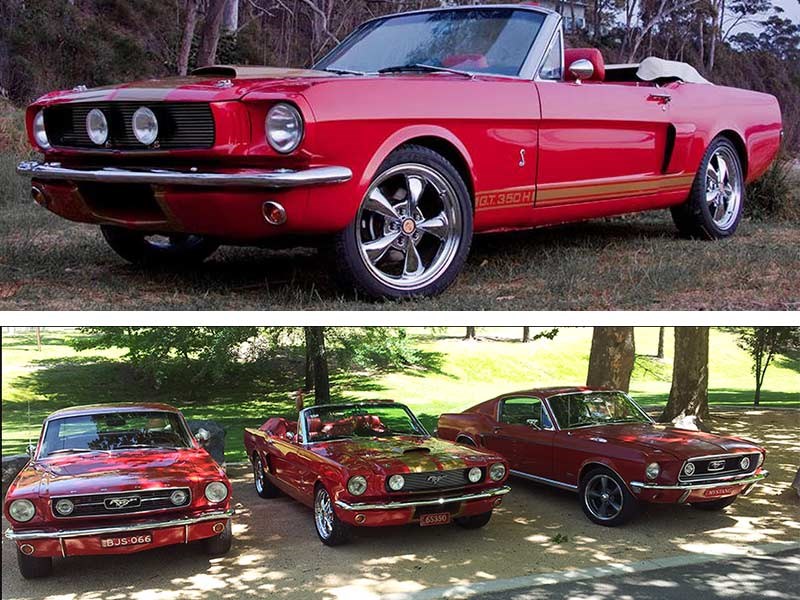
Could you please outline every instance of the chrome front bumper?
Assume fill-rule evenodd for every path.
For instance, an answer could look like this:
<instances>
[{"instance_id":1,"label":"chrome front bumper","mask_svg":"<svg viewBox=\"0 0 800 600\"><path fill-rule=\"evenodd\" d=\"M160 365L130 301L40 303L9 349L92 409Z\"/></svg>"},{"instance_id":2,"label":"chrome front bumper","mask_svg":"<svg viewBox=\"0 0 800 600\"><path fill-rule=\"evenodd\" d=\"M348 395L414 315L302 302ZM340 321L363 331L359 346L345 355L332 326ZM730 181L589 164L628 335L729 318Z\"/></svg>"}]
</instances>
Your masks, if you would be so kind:
<instances>
[{"instance_id":1,"label":"chrome front bumper","mask_svg":"<svg viewBox=\"0 0 800 600\"><path fill-rule=\"evenodd\" d=\"M759 473L741 479L731 478L727 478L716 480L712 482L691 484L692 483L672 485L651 484L635 481L631 481L630 486L636 491L644 490L667 491L678 490L687 492L709 489L742 485L752 485L766 478L769 474L767 470L763 470Z\"/></svg>"},{"instance_id":2,"label":"chrome front bumper","mask_svg":"<svg viewBox=\"0 0 800 600\"><path fill-rule=\"evenodd\" d=\"M57 539L125 533L137 531L160 529L175 527L183 527L207 521L231 518L235 513L234 509L203 514L195 517L174 519L169 521L158 521L125 525L101 527L94 528L52 531L32 531L14 532L10 528L6 530L5 537L11 540L20 541L42 539Z\"/></svg>"},{"instance_id":3,"label":"chrome front bumper","mask_svg":"<svg viewBox=\"0 0 800 600\"><path fill-rule=\"evenodd\" d=\"M505 495L512 490L508 485L502 487L484 491L451 497L442 497L434 499L401 501L397 501L384 503L358 503L352 504L339 500L336 501L336 505L340 508L350 511L385 510L401 509L418 507L442 505L451 503L484 499Z\"/></svg>"},{"instance_id":4,"label":"chrome front bumper","mask_svg":"<svg viewBox=\"0 0 800 600\"><path fill-rule=\"evenodd\" d=\"M184 171L153 169L129 169L109 167L94 169L74 169L62 167L60 163L42 163L34 161L20 162L17 168L17 174L42 180L71 181L84 181L110 183L133 183L160 185L262 187L273 189L346 182L352 178L352 171L346 167L336 166L317 167L301 170L250 171L233 173L200 172L196 170Z\"/></svg>"}]
</instances>

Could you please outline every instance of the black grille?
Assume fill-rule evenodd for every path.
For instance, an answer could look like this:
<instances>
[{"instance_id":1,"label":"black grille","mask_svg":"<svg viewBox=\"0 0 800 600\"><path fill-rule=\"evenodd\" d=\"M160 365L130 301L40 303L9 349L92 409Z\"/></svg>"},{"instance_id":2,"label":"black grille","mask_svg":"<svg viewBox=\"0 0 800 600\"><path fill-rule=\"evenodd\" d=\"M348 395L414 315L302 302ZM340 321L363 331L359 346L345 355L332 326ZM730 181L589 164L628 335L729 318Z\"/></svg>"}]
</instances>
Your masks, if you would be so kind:
<instances>
[{"instance_id":1,"label":"black grille","mask_svg":"<svg viewBox=\"0 0 800 600\"><path fill-rule=\"evenodd\" d=\"M113 102L109 103L83 103L58 105L45 109L44 117L47 134L51 144L56 147L65 147L95 149L151 150L185 149L200 149L213 147L215 139L215 127L210 105L203 103L157 103ZM151 146L145 146L136 139L132 129L132 118L135 111L145 105L154 112L159 124L158 140ZM97 146L90 139L86 131L86 116L94 107L104 111L109 127L109 139L106 146Z\"/></svg>"},{"instance_id":2,"label":"black grille","mask_svg":"<svg viewBox=\"0 0 800 600\"><path fill-rule=\"evenodd\" d=\"M405 481L404 485L400 492L417 492L443 489L464 487L470 483L467 477L468 469L457 469L459 470L438 471L415 473L406 473L402 474ZM387 490L394 491L388 488L388 477L387 480Z\"/></svg>"},{"instance_id":3,"label":"black grille","mask_svg":"<svg viewBox=\"0 0 800 600\"><path fill-rule=\"evenodd\" d=\"M682 481L691 481L716 477L752 473L758 466L759 453L753 454L740 454L731 456L702 458L688 461L692 463L695 467L695 472L691 475L687 475L682 467L679 479ZM745 456L751 461L746 469L742 469L740 462Z\"/></svg>"},{"instance_id":4,"label":"black grille","mask_svg":"<svg viewBox=\"0 0 800 600\"><path fill-rule=\"evenodd\" d=\"M121 493L58 497L51 500L52 514L58 518L71 518L93 516L99 516L126 515L157 510L180 508L189 505L191 501L190 490L187 488L170 488L168 489L144 490ZM73 512L65 517L59 514L56 509L56 503L63 498L67 498L73 502L74 506ZM180 489L186 492L187 498L183 505L176 506L171 502L170 496L176 489Z\"/></svg>"}]
</instances>

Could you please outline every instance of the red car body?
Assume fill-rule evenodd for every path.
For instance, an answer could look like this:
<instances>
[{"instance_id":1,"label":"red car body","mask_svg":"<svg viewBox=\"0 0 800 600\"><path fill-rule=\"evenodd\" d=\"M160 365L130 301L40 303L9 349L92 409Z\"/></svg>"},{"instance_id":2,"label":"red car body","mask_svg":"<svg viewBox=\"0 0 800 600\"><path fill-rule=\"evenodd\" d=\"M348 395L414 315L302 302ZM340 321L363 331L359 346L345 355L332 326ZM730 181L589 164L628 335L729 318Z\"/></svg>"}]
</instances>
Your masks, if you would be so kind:
<instances>
[{"instance_id":1,"label":"red car body","mask_svg":"<svg viewBox=\"0 0 800 600\"><path fill-rule=\"evenodd\" d=\"M229 527L233 511L230 504L231 486L223 470L191 435L180 412L167 405L151 403L136 404L109 404L68 408L53 413L45 420L39 442L29 462L10 485L4 501L4 513L11 525L5 536L15 542L22 556L35 558L64 557L87 555L122 554L217 537ZM85 451L79 453L43 455L43 440L59 420L76 417L104 418L123 411L127 414L174 415L174 423L183 425L192 445L184 448L140 448ZM20 500L31 501L36 509L33 518L23 523L16 521L10 511L11 504ZM224 501L210 502L205 495L205 487L212 482L221 482L228 490ZM70 516L56 515L56 501L67 498L75 505ZM172 505L169 494L178 489L187 491L189 497L179 506Z\"/></svg>"},{"instance_id":2,"label":"red car body","mask_svg":"<svg viewBox=\"0 0 800 600\"><path fill-rule=\"evenodd\" d=\"M82 87L46 94L28 107L27 122L33 145L44 152L46 165L21 164L20 171L34 178L34 199L66 219L151 232L203 235L228 243L260 245L272 238L336 234L352 226L366 192L391 154L409 144L431 148L455 167L466 185L472 205L474 232L506 231L684 204L710 144L721 135L735 145L747 183L763 174L779 151L782 127L779 105L773 96L734 88L689 84L603 81L602 56L582 52L595 62L595 76L579 86L572 80L544 81L530 71L514 77L476 73L467 78L457 73L386 73L359 77L316 70L233 67L206 68L187 78L144 81L89 90ZM34 119L42 109L45 115L64 105L107 107L123 103L133 106L177 104L209 107L213 122L213 140L204 148L163 149L158 147L79 147L64 141L43 149L32 134ZM282 155L265 141L263 124L269 108L280 101L297 107L304 121L304 139L296 150ZM533 45L528 61L541 59L550 37L561 31L559 15L532 5L513 5L514 9L545 14L544 40ZM265 202L276 203L285 214L265 219ZM166 170L182 173L180 181L172 180Z\"/></svg>"},{"instance_id":3,"label":"red car body","mask_svg":"<svg viewBox=\"0 0 800 600\"><path fill-rule=\"evenodd\" d=\"M509 490L506 485L505 461L495 453L467 448L426 435L385 435L315 442L316 434L353 425L350 418L321 423L315 432L303 426L304 419L321 407L312 407L301 411L299 423L271 417L258 429L246 429L244 435L245 448L254 468L258 490L260 464L264 466L264 476L280 491L308 506L314 506L315 494L320 487L325 489L333 502L336 517L348 526L375 527L419 523L424 515L450 515L430 524L446 523L468 517L490 513ZM395 403L379 402L336 406L357 409L375 422L374 407L404 407ZM365 492L356 496L348 490L348 481L357 475L367 479ZM391 491L386 482L395 474L403 475L408 490ZM473 484L465 479L465 471L476 467L484 472L481 481ZM488 475L489 466L502 463L504 474L500 480L492 480Z\"/></svg>"},{"instance_id":4,"label":"red car body","mask_svg":"<svg viewBox=\"0 0 800 600\"><path fill-rule=\"evenodd\" d=\"M600 466L614 473L637 501L655 503L687 503L695 505L745 494L768 473L762 466L766 450L747 440L679 429L654 423L637 407L645 419L636 423L600 424L562 429L551 405L555 398L594 394L617 393L579 387L537 389L506 394L477 405L459 414L444 414L439 417L438 436L498 452L508 460L512 475L572 491L580 491L587 473ZM536 411L535 423L504 417L504 404L511 401ZM661 470L655 478L646 475L646 466L657 462ZM718 472L704 471L704 465L722 461ZM748 456L749 466L743 469L733 463ZM694 465L692 477L684 474L689 463Z\"/></svg>"}]
</instances>

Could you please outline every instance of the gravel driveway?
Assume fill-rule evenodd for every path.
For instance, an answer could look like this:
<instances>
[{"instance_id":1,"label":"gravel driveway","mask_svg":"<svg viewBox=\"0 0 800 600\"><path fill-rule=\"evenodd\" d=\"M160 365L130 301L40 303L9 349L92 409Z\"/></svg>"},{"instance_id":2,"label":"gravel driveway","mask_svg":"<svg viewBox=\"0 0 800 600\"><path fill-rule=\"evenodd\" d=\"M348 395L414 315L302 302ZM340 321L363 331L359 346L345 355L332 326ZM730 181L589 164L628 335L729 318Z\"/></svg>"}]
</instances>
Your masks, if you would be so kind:
<instances>
[{"instance_id":1,"label":"gravel driveway","mask_svg":"<svg viewBox=\"0 0 800 600\"><path fill-rule=\"evenodd\" d=\"M54 576L46 580L26 582L17 573L13 544L3 539L2 598L63 600L106 598L113 600L159 598L305 598L312 597L348 600L367 600L385 593L409 592L436 587L696 553L728 553L747 545L800 539L800 503L789 487L799 462L796 440L800 413L763 410L740 415L720 414L714 421L716 431L747 432L750 438L768 444L767 466L773 475L748 497L738 500L726 513L708 513L681 506L651 507L629 526L613 529L594 526L584 517L574 494L514 480L513 490L486 529L470 532L454 526L439 528L410 527L362 531L348 547L326 548L317 540L310 510L288 499L262 500L255 493L248 470L240 467L230 469L239 512L234 528L236 538L232 552L224 558L208 559L198 547L173 547L121 557L87 557L56 560Z\"/></svg>"}]
</instances>

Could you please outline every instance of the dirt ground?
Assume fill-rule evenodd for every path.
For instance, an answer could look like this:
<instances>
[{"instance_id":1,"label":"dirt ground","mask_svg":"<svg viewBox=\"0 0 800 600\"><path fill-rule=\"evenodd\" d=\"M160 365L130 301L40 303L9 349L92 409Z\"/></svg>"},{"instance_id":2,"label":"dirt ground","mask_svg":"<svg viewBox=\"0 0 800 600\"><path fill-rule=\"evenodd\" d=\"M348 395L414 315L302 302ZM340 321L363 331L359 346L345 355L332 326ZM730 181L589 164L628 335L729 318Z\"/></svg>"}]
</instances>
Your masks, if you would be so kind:
<instances>
[{"instance_id":1,"label":"dirt ground","mask_svg":"<svg viewBox=\"0 0 800 600\"><path fill-rule=\"evenodd\" d=\"M236 539L232 552L223 558L209 559L197 547L174 547L122 557L89 557L56 560L54 577L26 583L17 572L13 544L3 539L2 597L7 600L26 599L70 600L106 598L116 600L228 598L271 598L288 599L316 597L334 600L371 600L383 594L420 591L427 588L500 579L578 568L618 564L677 555L740 552L748 545L800 539L800 502L790 485L800 462L800 411L752 410L713 414L714 432L743 435L768 447L767 466L772 476L723 513L708 513L685 506L651 506L634 522L615 530L594 525L585 518L574 494L516 480L512 481L513 491L485 529L470 532L454 526L442 528L410 527L361 531L349 546L328 549L317 540L310 510L288 499L262 500L256 495L247 468L230 468L238 511L234 529Z\"/></svg>"}]
</instances>

